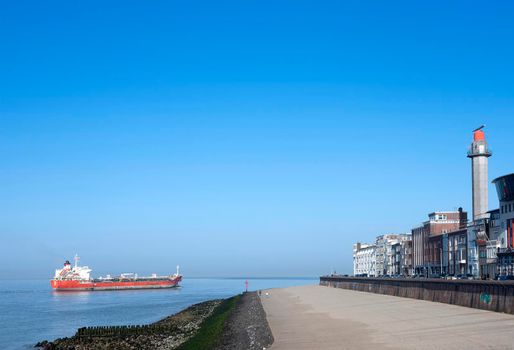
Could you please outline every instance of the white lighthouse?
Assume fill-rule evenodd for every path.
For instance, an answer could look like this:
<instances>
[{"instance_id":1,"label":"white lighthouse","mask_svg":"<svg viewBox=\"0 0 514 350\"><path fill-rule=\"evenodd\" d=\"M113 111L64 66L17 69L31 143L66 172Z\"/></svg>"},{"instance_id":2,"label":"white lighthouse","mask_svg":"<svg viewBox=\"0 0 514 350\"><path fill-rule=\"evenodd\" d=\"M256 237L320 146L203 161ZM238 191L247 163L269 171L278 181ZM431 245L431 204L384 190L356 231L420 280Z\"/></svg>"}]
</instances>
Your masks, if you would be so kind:
<instances>
[{"instance_id":1,"label":"white lighthouse","mask_svg":"<svg viewBox=\"0 0 514 350\"><path fill-rule=\"evenodd\" d=\"M486 217L488 210L488 159L492 154L488 147L483 129L484 125L473 131L473 141L467 155L472 161L472 194L473 216L474 221Z\"/></svg>"}]
</instances>

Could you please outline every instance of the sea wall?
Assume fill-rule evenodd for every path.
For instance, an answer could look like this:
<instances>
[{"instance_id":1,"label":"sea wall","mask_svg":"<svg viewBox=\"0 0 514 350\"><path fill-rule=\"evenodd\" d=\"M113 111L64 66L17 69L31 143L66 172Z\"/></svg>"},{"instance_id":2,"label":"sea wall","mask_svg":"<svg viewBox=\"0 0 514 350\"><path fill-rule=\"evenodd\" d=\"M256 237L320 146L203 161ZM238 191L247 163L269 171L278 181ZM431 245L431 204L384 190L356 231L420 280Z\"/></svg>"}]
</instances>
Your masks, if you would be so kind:
<instances>
[{"instance_id":1,"label":"sea wall","mask_svg":"<svg viewBox=\"0 0 514 350\"><path fill-rule=\"evenodd\" d=\"M486 310L514 314L514 282L510 281L453 280L435 279L411 279L373 278L355 277L321 276L320 285L357 291L389 295L457 305Z\"/></svg>"}]
</instances>

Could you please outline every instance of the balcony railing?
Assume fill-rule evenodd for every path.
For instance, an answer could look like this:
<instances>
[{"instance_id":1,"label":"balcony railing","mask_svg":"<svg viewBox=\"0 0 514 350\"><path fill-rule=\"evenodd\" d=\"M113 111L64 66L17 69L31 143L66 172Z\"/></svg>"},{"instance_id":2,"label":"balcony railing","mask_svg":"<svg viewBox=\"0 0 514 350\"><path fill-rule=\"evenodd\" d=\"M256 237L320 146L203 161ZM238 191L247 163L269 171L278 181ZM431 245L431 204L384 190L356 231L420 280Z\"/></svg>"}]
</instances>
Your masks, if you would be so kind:
<instances>
[{"instance_id":1,"label":"balcony railing","mask_svg":"<svg viewBox=\"0 0 514 350\"><path fill-rule=\"evenodd\" d=\"M483 150L478 149L474 150L471 148L469 148L467 153L468 157L471 157L481 155L491 156L493 154L492 149L491 149L486 145Z\"/></svg>"},{"instance_id":2,"label":"balcony railing","mask_svg":"<svg viewBox=\"0 0 514 350\"><path fill-rule=\"evenodd\" d=\"M514 254L514 249L512 248L498 248L497 251L498 254L506 253L510 253Z\"/></svg>"}]
</instances>

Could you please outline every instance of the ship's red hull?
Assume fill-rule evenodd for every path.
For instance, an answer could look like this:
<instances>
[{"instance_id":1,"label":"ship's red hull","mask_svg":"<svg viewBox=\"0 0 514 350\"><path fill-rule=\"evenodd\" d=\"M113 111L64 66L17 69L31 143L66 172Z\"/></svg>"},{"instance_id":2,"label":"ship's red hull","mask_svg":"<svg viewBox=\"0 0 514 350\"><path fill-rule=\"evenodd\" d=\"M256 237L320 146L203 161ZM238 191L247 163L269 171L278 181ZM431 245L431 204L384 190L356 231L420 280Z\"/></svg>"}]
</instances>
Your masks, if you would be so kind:
<instances>
[{"instance_id":1,"label":"ship's red hull","mask_svg":"<svg viewBox=\"0 0 514 350\"><path fill-rule=\"evenodd\" d=\"M181 280L183 276L177 276L164 279L152 279L152 278L136 280L111 281L105 280L104 281L98 280L86 281L78 280L66 280L52 279L50 282L53 289L60 291L77 291L86 290L90 291L103 290L114 290L137 289L171 288L176 287Z\"/></svg>"}]
</instances>

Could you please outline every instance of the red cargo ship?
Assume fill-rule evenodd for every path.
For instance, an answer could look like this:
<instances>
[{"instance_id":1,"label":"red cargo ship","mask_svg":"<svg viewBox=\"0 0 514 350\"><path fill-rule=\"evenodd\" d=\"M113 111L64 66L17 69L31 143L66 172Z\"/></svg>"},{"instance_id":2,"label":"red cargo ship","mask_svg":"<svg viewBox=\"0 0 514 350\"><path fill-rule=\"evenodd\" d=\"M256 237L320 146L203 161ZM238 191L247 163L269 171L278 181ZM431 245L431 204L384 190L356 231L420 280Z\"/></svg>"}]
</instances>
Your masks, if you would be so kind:
<instances>
[{"instance_id":1,"label":"red cargo ship","mask_svg":"<svg viewBox=\"0 0 514 350\"><path fill-rule=\"evenodd\" d=\"M146 277L139 277L133 273L125 273L115 277L107 276L94 279L90 276L92 270L86 266L78 266L79 257L75 255L75 265L72 267L69 261L65 261L63 269L57 269L54 277L50 282L53 289L60 291L71 291L86 290L90 291L103 290L147 289L154 288L169 288L176 287L183 278L179 273L179 267L174 275L166 276L157 276L156 274Z\"/></svg>"}]
</instances>

